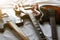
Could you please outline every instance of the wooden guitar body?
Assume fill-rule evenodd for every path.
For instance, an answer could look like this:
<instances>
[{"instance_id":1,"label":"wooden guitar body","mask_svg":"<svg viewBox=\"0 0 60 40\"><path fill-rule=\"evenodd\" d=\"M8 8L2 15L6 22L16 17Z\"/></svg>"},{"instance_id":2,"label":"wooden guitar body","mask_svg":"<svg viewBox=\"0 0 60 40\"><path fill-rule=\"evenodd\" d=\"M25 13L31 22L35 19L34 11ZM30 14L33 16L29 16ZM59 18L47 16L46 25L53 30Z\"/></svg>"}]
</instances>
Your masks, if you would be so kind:
<instances>
[{"instance_id":1,"label":"wooden guitar body","mask_svg":"<svg viewBox=\"0 0 60 40\"><path fill-rule=\"evenodd\" d=\"M40 7L40 9L43 13L44 15L42 19L43 22L48 21L49 21L49 11L48 13L47 9L52 9L56 11L56 16L55 14L56 22L56 23L60 24L60 7L51 5L44 5Z\"/></svg>"}]
</instances>

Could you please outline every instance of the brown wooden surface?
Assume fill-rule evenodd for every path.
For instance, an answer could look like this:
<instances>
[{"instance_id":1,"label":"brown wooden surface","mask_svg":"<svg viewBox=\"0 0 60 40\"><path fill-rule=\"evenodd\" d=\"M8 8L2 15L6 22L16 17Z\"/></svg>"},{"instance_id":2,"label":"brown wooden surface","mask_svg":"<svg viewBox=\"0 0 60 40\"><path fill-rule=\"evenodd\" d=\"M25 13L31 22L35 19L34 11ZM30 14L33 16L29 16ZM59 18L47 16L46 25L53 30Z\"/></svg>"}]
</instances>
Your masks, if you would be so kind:
<instances>
[{"instance_id":1,"label":"brown wooden surface","mask_svg":"<svg viewBox=\"0 0 60 40\"><path fill-rule=\"evenodd\" d=\"M56 22L59 23L60 23L60 7L51 5L44 5L40 7L46 10L50 8L51 9L57 10L56 11Z\"/></svg>"}]
</instances>

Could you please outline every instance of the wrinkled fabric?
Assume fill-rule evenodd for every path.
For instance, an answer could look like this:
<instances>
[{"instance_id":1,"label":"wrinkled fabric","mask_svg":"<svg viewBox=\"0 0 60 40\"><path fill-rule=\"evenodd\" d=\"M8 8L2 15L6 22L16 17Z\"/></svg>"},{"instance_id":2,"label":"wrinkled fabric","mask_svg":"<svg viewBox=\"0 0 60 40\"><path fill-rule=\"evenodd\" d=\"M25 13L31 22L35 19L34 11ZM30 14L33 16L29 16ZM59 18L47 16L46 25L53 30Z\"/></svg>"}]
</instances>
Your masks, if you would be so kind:
<instances>
[{"instance_id":1,"label":"wrinkled fabric","mask_svg":"<svg viewBox=\"0 0 60 40\"><path fill-rule=\"evenodd\" d=\"M6 23L6 20L12 20L13 22L19 21L20 19L18 17L16 17L15 12L13 10L14 5L15 5L21 2L20 1L24 4L32 4L36 2L45 2L46 1L57 3L60 4L60 1L59 0L23 0L23 1L21 0L20 1L19 0L0 0L0 6L2 8L2 11L3 13L7 13L9 15L9 19L7 18L5 20L3 19L3 23L2 22L0 22L0 26L2 26L5 23ZM30 21L27 19L24 20L24 25L20 27L19 28L21 29L21 31L29 37L30 40L39 40L39 39L36 33L36 34L34 29ZM5 30L4 33L0 33L0 40L20 40L8 29ZM48 23L46 23L44 25L40 25L42 30L43 30L44 35L46 36L47 40L53 40L51 38L52 35L51 35L51 28L50 28L50 25ZM60 30L60 25L59 24L57 29L58 29L58 34L60 34L60 31L59 31ZM60 40L60 35L59 36L58 38L59 38L59 40ZM44 4L42 4L43 6ZM58 5L59 7L60 5ZM18 1L19 1L19 2ZM48 4L49 5L49 4ZM57 5L57 4L56 4ZM40 5L41 6L41 5ZM17 18L17 19L16 18Z\"/></svg>"}]
</instances>

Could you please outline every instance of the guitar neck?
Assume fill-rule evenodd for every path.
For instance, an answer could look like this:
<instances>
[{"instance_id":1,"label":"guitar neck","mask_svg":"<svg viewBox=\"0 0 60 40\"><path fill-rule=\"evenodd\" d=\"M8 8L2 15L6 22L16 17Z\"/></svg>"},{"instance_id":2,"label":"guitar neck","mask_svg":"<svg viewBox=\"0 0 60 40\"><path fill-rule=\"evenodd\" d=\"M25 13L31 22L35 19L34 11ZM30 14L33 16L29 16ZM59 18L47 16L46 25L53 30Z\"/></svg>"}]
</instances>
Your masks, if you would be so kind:
<instances>
[{"instance_id":1,"label":"guitar neck","mask_svg":"<svg viewBox=\"0 0 60 40\"><path fill-rule=\"evenodd\" d=\"M38 36L40 39L38 40L46 40L46 39L43 32L42 31L40 27L39 23L36 19L34 15L31 13L28 14L33 25L35 30L38 35Z\"/></svg>"}]
</instances>

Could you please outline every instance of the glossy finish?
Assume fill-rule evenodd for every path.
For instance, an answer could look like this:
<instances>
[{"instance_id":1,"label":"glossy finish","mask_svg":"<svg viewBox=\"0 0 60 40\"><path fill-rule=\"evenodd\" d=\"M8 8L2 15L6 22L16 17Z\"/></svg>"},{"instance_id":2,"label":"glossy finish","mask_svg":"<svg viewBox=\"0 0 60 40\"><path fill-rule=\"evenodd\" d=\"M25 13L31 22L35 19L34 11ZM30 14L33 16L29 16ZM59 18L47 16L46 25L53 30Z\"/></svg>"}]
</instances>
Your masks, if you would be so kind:
<instances>
[{"instance_id":1,"label":"glossy finish","mask_svg":"<svg viewBox=\"0 0 60 40\"><path fill-rule=\"evenodd\" d=\"M56 11L56 17L55 15L56 20L57 21L55 22L60 24L60 7L51 5L44 5L39 8L41 8L45 10L46 11L48 9L52 9ZM44 21L46 21L45 19ZM42 12L43 12L43 11L42 10ZM47 11L47 13L48 13L48 12ZM45 13L44 12L44 14L45 14Z\"/></svg>"}]
</instances>

